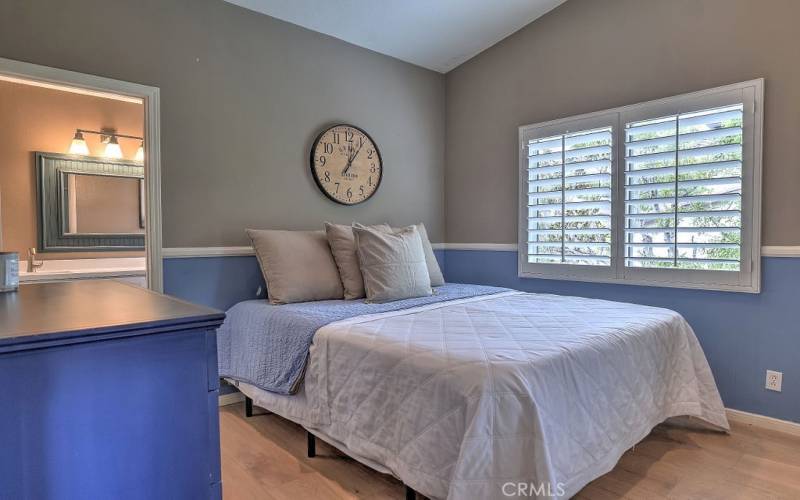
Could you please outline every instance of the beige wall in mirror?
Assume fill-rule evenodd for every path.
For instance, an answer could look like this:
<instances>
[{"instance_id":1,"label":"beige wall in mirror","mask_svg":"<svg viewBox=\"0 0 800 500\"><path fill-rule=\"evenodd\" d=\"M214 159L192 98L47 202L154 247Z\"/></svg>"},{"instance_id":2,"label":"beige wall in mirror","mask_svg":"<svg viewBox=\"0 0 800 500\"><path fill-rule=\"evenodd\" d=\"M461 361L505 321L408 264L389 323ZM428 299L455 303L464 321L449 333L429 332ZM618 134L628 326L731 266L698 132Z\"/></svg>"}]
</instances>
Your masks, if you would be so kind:
<instances>
[{"instance_id":1,"label":"beige wall in mirror","mask_svg":"<svg viewBox=\"0 0 800 500\"><path fill-rule=\"evenodd\" d=\"M34 151L67 153L76 128L98 130L111 127L121 134L141 136L143 132L144 112L141 104L97 97L0 80L0 183L1 219L3 250L18 252L21 258L26 258L28 248L37 247L37 196ZM143 231L139 226L138 180L126 179L121 184L113 178L81 175L75 180L77 191L98 195L85 198L81 195L76 202L77 224L93 224L102 219L103 224L119 218L108 216L118 211L109 210L111 201L116 199L120 216L125 218L125 232L139 233ZM112 252L53 252L39 253L37 257L44 260L104 257L136 257L145 255L143 251L116 251ZM85 138L92 155L100 155L104 149L99 136L86 133ZM132 160L140 144L136 141L121 141L120 145L125 159ZM101 209L104 217L96 217Z\"/></svg>"},{"instance_id":2,"label":"beige wall in mirror","mask_svg":"<svg viewBox=\"0 0 800 500\"><path fill-rule=\"evenodd\" d=\"M142 180L138 178L71 173L66 175L68 186L68 222L65 233L70 234L100 233L109 234L144 234L140 198L142 194Z\"/></svg>"}]
</instances>

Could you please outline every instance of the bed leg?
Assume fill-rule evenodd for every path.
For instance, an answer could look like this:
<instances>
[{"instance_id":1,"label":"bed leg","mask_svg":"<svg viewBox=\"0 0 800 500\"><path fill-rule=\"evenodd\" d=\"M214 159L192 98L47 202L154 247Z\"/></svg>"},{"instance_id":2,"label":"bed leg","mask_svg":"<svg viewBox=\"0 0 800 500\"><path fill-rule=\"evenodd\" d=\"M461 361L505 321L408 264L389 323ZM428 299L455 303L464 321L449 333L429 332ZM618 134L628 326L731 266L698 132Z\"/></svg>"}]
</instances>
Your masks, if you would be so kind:
<instances>
[{"instance_id":1,"label":"bed leg","mask_svg":"<svg viewBox=\"0 0 800 500\"><path fill-rule=\"evenodd\" d=\"M410 487L406 485L405 488L405 496L406 500L416 500L416 492Z\"/></svg>"},{"instance_id":2,"label":"bed leg","mask_svg":"<svg viewBox=\"0 0 800 500\"><path fill-rule=\"evenodd\" d=\"M269 415L273 413L263 408L261 409L264 411L258 414L254 414L254 407L253 400L245 395L245 416L249 418L254 416Z\"/></svg>"},{"instance_id":3,"label":"bed leg","mask_svg":"<svg viewBox=\"0 0 800 500\"><path fill-rule=\"evenodd\" d=\"M315 436L311 433L307 431L307 454L308 458L314 458L316 455L316 443Z\"/></svg>"}]
</instances>

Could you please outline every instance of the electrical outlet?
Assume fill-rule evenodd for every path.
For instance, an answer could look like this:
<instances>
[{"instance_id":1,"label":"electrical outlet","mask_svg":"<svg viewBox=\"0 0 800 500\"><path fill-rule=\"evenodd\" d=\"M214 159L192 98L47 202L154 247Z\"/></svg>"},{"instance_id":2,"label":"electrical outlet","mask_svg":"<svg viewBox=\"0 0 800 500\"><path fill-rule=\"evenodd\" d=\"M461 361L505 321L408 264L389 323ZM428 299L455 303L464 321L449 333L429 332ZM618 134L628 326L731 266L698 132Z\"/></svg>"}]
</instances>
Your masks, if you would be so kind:
<instances>
[{"instance_id":1,"label":"electrical outlet","mask_svg":"<svg viewBox=\"0 0 800 500\"><path fill-rule=\"evenodd\" d=\"M782 388L782 372L767 370L766 373L766 389L781 392Z\"/></svg>"}]
</instances>

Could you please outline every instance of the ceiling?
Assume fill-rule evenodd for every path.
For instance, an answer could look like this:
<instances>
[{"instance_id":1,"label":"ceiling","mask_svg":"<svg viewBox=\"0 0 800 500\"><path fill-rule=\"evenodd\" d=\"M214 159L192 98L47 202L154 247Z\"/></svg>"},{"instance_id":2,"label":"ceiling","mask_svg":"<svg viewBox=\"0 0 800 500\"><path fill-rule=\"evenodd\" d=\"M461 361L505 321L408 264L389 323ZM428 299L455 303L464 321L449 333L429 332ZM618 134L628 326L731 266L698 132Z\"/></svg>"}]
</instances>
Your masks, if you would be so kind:
<instances>
[{"instance_id":1,"label":"ceiling","mask_svg":"<svg viewBox=\"0 0 800 500\"><path fill-rule=\"evenodd\" d=\"M447 72L551 10L567 0L314 0L225 0L231 3L316 31L383 54L442 73Z\"/></svg>"}]
</instances>

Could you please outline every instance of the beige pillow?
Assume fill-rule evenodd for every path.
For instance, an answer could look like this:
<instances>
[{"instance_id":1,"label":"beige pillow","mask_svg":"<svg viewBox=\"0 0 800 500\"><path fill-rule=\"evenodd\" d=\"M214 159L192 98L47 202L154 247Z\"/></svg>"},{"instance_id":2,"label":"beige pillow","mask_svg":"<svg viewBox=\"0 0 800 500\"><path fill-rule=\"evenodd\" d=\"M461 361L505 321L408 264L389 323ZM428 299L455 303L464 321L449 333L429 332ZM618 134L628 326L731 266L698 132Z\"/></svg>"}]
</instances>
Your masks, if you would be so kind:
<instances>
[{"instance_id":1,"label":"beige pillow","mask_svg":"<svg viewBox=\"0 0 800 500\"><path fill-rule=\"evenodd\" d=\"M413 226L389 233L355 225L353 229L360 266L364 283L367 301L377 303L431 295L430 278L425 260L425 253L419 231Z\"/></svg>"},{"instance_id":2,"label":"beige pillow","mask_svg":"<svg viewBox=\"0 0 800 500\"><path fill-rule=\"evenodd\" d=\"M431 286L435 287L444 285L445 281L434 252L425 227L423 223L420 223L415 226L419 232L425 254L426 263L431 282Z\"/></svg>"},{"instance_id":3,"label":"beige pillow","mask_svg":"<svg viewBox=\"0 0 800 500\"><path fill-rule=\"evenodd\" d=\"M344 298L348 300L364 298L365 294L364 285L357 255L353 230L352 226L346 225L333 224L325 222L325 230L334 260L338 269L344 291ZM392 232L391 228L385 224L366 227L385 232Z\"/></svg>"},{"instance_id":4,"label":"beige pillow","mask_svg":"<svg viewBox=\"0 0 800 500\"><path fill-rule=\"evenodd\" d=\"M332 299L340 299L344 296L341 281L324 231L306 231L260 230L246 229L247 233L251 240L266 282L269 301L276 304Z\"/></svg>"}]
</instances>

